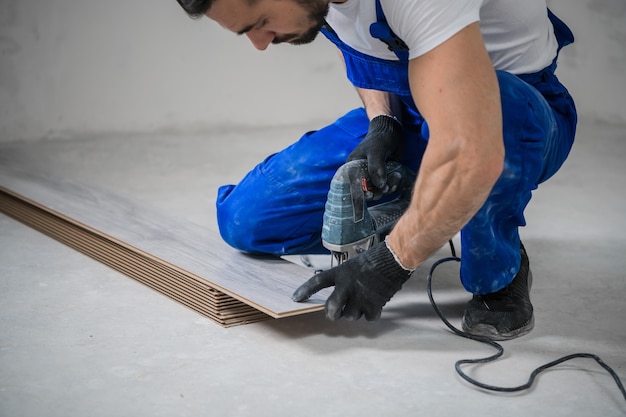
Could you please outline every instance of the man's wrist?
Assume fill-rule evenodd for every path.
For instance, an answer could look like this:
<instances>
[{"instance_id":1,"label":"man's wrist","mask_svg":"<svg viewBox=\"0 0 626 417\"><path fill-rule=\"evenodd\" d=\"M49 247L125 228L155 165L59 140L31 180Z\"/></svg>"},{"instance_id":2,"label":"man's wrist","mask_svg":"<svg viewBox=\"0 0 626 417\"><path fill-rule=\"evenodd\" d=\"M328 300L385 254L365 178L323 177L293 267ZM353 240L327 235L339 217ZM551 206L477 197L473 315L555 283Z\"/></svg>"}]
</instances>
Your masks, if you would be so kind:
<instances>
[{"instance_id":1,"label":"man's wrist","mask_svg":"<svg viewBox=\"0 0 626 417\"><path fill-rule=\"evenodd\" d=\"M393 120L399 124L401 125L401 123L400 121L395 115L391 114L379 114L371 119L370 123L376 119L383 120L385 120L382 118L388 118Z\"/></svg>"},{"instance_id":2,"label":"man's wrist","mask_svg":"<svg viewBox=\"0 0 626 417\"><path fill-rule=\"evenodd\" d=\"M388 250L391 254L398 265L404 270L411 273L415 271L417 269L415 268L410 268L404 265L403 263L397 255L394 250L390 245L388 240L389 236L385 236L385 244Z\"/></svg>"}]
</instances>

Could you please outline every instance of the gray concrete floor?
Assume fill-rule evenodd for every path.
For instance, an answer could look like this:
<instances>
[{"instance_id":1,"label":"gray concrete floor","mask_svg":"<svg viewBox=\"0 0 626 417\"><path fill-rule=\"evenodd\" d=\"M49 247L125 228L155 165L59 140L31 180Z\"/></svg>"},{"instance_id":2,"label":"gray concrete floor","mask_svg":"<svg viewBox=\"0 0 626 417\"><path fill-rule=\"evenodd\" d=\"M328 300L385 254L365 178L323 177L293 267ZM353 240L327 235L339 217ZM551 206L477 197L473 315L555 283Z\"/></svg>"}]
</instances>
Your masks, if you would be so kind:
<instances>
[{"instance_id":1,"label":"gray concrete floor","mask_svg":"<svg viewBox=\"0 0 626 417\"><path fill-rule=\"evenodd\" d=\"M329 322L319 313L225 329L120 274L0 214L0 416L401 416L422 414L448 416L617 416L626 414L626 404L610 376L592 360L578 359L540 375L534 388L521 394L493 394L471 387L454 373L455 360L491 355L491 348L452 335L435 316L424 291L428 265L421 267L402 292L392 299L378 322ZM626 381L626 278L626 185L626 128L582 121L573 154L560 173L536 192L527 213L528 226L522 230L535 278L532 296L536 312L536 328L530 335L504 344L505 356L494 364L466 368L471 375L487 383L508 386L524 384L534 367L574 352L596 353ZM200 136L138 135L0 144L0 163L35 165L40 172L106 187L202 226L215 229L214 203L217 185L238 181L258 160L290 143L311 126L253 131L223 131ZM458 324L467 295L460 286L454 265L446 264L435 274L434 295L454 324Z\"/></svg>"}]
</instances>

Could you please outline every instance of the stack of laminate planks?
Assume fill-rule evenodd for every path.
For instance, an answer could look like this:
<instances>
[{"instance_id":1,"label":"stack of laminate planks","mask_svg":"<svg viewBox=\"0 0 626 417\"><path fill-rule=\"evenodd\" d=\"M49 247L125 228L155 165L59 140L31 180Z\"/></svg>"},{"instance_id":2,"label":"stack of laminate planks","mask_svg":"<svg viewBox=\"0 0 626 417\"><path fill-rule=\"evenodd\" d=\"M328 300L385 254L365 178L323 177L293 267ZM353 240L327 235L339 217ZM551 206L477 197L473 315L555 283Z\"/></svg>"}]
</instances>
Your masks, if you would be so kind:
<instances>
[{"instance_id":1,"label":"stack of laminate planks","mask_svg":"<svg viewBox=\"0 0 626 417\"><path fill-rule=\"evenodd\" d=\"M317 299L304 304L291 302L290 295L297 286L311 276L311 270L277 258L247 256L229 247L215 233L192 224L171 218L114 193L75 182L58 180L0 166L0 211L49 236L117 270L226 327L273 318L280 318L321 310L326 292L321 292Z\"/></svg>"}]
</instances>

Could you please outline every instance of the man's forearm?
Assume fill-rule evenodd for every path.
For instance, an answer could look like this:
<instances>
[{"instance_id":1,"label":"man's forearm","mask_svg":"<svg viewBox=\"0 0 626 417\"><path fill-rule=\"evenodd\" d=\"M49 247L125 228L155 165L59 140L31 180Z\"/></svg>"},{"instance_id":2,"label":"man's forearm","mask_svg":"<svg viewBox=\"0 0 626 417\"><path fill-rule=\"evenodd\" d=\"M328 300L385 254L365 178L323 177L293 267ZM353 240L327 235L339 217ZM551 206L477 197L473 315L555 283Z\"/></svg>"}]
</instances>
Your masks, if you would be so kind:
<instances>
[{"instance_id":1,"label":"man's forearm","mask_svg":"<svg viewBox=\"0 0 626 417\"><path fill-rule=\"evenodd\" d=\"M399 102L398 98L393 94L386 92L375 90L356 88L358 94L366 110L368 117L370 120L379 115L383 114L396 116L395 117L400 120Z\"/></svg>"},{"instance_id":2,"label":"man's forearm","mask_svg":"<svg viewBox=\"0 0 626 417\"><path fill-rule=\"evenodd\" d=\"M410 60L409 75L414 101L429 124L430 135L418 175L411 204L390 235L388 244L405 267L416 268L460 230L475 214L485 202L493 186L502 172L504 159L501 107L497 77L483 43L478 23L468 26L444 43L423 56Z\"/></svg>"},{"instance_id":3,"label":"man's forearm","mask_svg":"<svg viewBox=\"0 0 626 417\"><path fill-rule=\"evenodd\" d=\"M457 233L474 215L484 203L502 167L499 156L493 157L490 161L484 160L484 165L478 168L469 155L458 154L450 158L450 154L443 154L434 146L430 146L425 153L419 173L410 207L398 222L389 236L389 245L404 267L414 269L423 262Z\"/></svg>"}]
</instances>

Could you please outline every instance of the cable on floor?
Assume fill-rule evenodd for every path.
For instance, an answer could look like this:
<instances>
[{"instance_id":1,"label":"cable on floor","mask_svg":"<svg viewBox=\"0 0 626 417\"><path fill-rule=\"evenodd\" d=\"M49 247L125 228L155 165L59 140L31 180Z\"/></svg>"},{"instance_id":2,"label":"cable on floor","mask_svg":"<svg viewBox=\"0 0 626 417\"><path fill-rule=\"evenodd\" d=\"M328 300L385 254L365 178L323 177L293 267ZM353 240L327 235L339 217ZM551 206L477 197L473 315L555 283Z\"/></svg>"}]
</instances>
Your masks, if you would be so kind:
<instances>
[{"instance_id":1,"label":"cable on floor","mask_svg":"<svg viewBox=\"0 0 626 417\"><path fill-rule=\"evenodd\" d=\"M565 356L536 368L530 375L528 381L524 384L514 387L502 387L486 384L476 380L467 375L462 369L462 365L469 364L475 364L492 362L502 356L504 352L503 347L498 343L489 339L469 334L454 327L445 317L435 302L432 293L432 279L435 269L443 263L455 261L460 263L460 259L456 254L453 242L449 241L450 248L452 253L450 257L441 258L432 265L427 278L427 292L432 306L443 323L455 334L462 337L489 345L496 349L497 353L489 357L477 359L464 359L460 360L455 363L455 368L460 377L471 384L486 390L500 392L517 392L529 389L533 384L537 375L547 369L576 358L586 358L593 359L611 375L626 401L626 391L617 373L598 356L590 353L577 353Z\"/></svg>"}]
</instances>

